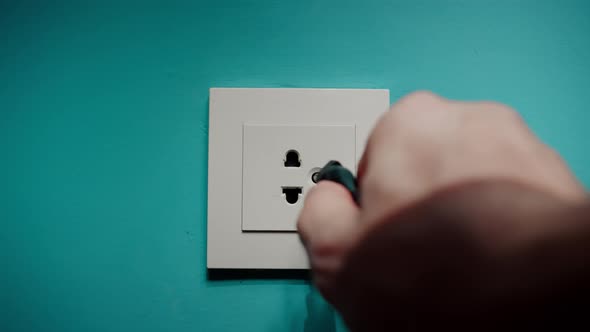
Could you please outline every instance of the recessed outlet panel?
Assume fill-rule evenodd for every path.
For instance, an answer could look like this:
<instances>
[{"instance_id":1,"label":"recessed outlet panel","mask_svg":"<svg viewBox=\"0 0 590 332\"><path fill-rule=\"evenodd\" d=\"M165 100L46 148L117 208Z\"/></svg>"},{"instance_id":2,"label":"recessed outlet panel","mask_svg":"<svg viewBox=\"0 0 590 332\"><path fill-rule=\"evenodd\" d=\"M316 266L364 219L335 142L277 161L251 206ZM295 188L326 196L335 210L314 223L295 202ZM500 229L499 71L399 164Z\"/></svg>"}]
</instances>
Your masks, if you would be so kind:
<instances>
[{"instance_id":1,"label":"recessed outlet panel","mask_svg":"<svg viewBox=\"0 0 590 332\"><path fill-rule=\"evenodd\" d=\"M348 168L355 171L370 131L381 114L387 110L389 105L389 91L364 89L276 89L212 88L210 92L209 111L208 208L207 215L207 268L304 269L309 267L305 251L295 230L295 222L306 194L313 185L313 172L331 159L339 160Z\"/></svg>"},{"instance_id":2,"label":"recessed outlet panel","mask_svg":"<svg viewBox=\"0 0 590 332\"><path fill-rule=\"evenodd\" d=\"M296 231L296 220L303 203L304 196L314 184L312 176L330 160L337 160L350 169L355 169L356 154L355 149L356 142L355 125L300 125L258 124L246 123L243 127L243 165L242 188L242 231Z\"/></svg>"}]
</instances>

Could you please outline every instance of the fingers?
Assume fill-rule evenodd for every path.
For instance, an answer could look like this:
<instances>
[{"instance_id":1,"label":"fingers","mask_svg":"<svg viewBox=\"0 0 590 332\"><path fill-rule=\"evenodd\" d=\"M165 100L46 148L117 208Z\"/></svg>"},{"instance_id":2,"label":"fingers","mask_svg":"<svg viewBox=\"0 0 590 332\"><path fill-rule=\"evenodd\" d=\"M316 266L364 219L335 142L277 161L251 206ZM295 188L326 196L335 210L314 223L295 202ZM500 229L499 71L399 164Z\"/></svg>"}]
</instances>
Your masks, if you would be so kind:
<instances>
[{"instance_id":1,"label":"fingers","mask_svg":"<svg viewBox=\"0 0 590 332\"><path fill-rule=\"evenodd\" d=\"M330 301L334 300L334 294L335 281L339 272L342 268L344 259L355 244L360 232L359 215L359 210L350 193L345 187L337 183L329 181L321 181L307 194L305 202L297 223L299 234L308 254L315 284L322 294Z\"/></svg>"},{"instance_id":2,"label":"fingers","mask_svg":"<svg viewBox=\"0 0 590 332\"><path fill-rule=\"evenodd\" d=\"M359 227L358 220L359 210L350 193L342 185L329 181L321 181L308 193L297 223L299 234L313 264L324 258L341 255L351 244L355 237Z\"/></svg>"},{"instance_id":3,"label":"fingers","mask_svg":"<svg viewBox=\"0 0 590 332\"><path fill-rule=\"evenodd\" d=\"M358 177L360 181L367 171L371 160L374 156L374 150L384 142L391 142L391 136L395 134L395 128L398 124L397 123L400 119L397 113L404 112L421 113L427 119L432 116L431 112L441 109L447 100L433 93L426 91L419 91L410 94L402 98L390 107L389 111L382 115L373 129L368 140L358 168Z\"/></svg>"},{"instance_id":4,"label":"fingers","mask_svg":"<svg viewBox=\"0 0 590 332\"><path fill-rule=\"evenodd\" d=\"M415 92L401 99L392 106L389 112L385 113L378 122L370 136L363 156L359 165L358 181L360 186L363 221L370 224L381 220L384 215L394 211L408 203L408 200L420 194L436 169L437 164L434 160L438 154L432 152L437 150L444 141L438 139L444 130L453 131L450 126L452 114L448 113L449 101L430 92Z\"/></svg>"}]
</instances>

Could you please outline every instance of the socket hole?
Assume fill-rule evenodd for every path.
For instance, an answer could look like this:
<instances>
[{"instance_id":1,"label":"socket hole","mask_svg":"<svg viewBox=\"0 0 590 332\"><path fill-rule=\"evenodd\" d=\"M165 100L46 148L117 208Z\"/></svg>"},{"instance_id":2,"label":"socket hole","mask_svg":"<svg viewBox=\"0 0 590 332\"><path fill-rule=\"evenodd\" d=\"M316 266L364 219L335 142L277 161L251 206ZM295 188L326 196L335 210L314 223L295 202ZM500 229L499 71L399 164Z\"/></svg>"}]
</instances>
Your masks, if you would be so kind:
<instances>
[{"instance_id":1,"label":"socket hole","mask_svg":"<svg viewBox=\"0 0 590 332\"><path fill-rule=\"evenodd\" d=\"M299 197L302 193L302 187L283 187L282 190L283 195L285 196L286 200L289 204L294 204L298 201Z\"/></svg>"},{"instance_id":2,"label":"socket hole","mask_svg":"<svg viewBox=\"0 0 590 332\"><path fill-rule=\"evenodd\" d=\"M286 154L284 162L284 167L300 167L301 163L300 157L298 152L294 150L288 150Z\"/></svg>"}]
</instances>

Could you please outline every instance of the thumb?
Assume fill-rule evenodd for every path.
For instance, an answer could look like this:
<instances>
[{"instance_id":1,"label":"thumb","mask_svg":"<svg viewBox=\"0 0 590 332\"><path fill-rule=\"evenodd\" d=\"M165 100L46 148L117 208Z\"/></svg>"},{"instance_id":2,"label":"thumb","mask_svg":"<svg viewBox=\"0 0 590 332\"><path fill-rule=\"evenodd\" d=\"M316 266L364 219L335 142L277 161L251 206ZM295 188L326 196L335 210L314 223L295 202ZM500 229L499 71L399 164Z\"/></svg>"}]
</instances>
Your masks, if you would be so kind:
<instances>
[{"instance_id":1,"label":"thumb","mask_svg":"<svg viewBox=\"0 0 590 332\"><path fill-rule=\"evenodd\" d=\"M306 197L304 205L297 222L298 231L301 239L309 255L311 266L316 276L325 272L335 272L339 269L342 259L354 242L359 232L360 226L358 222L359 209L350 193L343 185L330 181L321 181L310 190Z\"/></svg>"}]
</instances>

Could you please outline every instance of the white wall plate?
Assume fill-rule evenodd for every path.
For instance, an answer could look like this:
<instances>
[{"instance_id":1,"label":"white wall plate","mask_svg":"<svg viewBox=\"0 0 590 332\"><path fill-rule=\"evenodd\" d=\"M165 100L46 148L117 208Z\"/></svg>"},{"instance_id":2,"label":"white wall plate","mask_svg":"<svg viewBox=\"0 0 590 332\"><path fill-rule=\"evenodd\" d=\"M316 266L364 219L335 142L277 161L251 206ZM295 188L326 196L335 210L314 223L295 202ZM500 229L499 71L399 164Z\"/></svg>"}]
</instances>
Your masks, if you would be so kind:
<instances>
[{"instance_id":1,"label":"white wall plate","mask_svg":"<svg viewBox=\"0 0 590 332\"><path fill-rule=\"evenodd\" d=\"M210 92L209 111L209 153L207 243L207 268L308 269L307 257L295 230L295 222L306 193L314 184L311 175L332 158L338 160L355 171L370 131L379 117L389 106L389 91L368 89L280 89L212 88Z\"/></svg>"},{"instance_id":2,"label":"white wall plate","mask_svg":"<svg viewBox=\"0 0 590 332\"><path fill-rule=\"evenodd\" d=\"M355 125L283 125L246 123L243 127L243 167L242 190L242 231L296 231L296 220L303 203L303 198L309 189L315 184L312 180L313 174L321 169L329 160L337 160L350 169L355 169L355 147L356 143ZM297 166L285 166L291 157L295 159Z\"/></svg>"}]
</instances>

